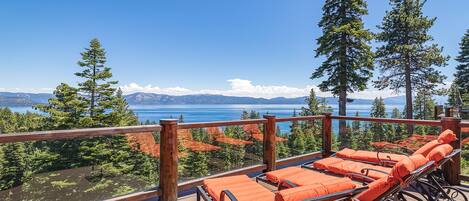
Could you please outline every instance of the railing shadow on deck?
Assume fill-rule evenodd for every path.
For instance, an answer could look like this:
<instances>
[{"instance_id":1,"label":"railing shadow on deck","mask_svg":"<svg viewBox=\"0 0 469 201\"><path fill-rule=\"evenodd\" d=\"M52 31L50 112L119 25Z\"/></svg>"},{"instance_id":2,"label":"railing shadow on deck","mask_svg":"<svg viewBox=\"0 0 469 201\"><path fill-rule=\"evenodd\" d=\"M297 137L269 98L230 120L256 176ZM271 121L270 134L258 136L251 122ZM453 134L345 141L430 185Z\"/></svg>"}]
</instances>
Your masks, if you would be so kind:
<instances>
[{"instance_id":1,"label":"railing shadow on deck","mask_svg":"<svg viewBox=\"0 0 469 201\"><path fill-rule=\"evenodd\" d=\"M92 137L105 136L131 133L154 132L160 132L160 173L165 174L160 179L159 186L145 191L133 193L126 195L110 199L108 200L144 200L158 196L163 200L168 201L175 201L179 192L187 190L201 184L204 179L233 175L246 174L275 170L279 166L283 166L301 161L313 159L319 157L329 157L332 153L332 120L345 120L419 125L434 126L441 126L443 130L450 129L454 131L459 140L451 145L455 148L461 148L461 127L469 127L469 122L461 122L459 118L444 117L440 120L420 120L398 119L342 116L332 116L329 112L322 115L280 118L277 118L273 115L266 115L261 119L229 121L208 122L196 123L177 123L177 120L171 119L161 120L159 125L152 125L106 128L98 128L67 130L32 132L28 133L6 134L0 135L0 144L4 143L68 139ZM234 126L246 125L248 124L263 124L263 164L255 165L208 176L178 183L178 164L177 129L191 129L211 127ZM291 157L278 160L276 157L276 132L277 124L281 122L308 121L314 121L312 120L322 121L322 144L321 151ZM459 184L461 179L465 179L469 177L460 175L460 154L453 159L453 162L444 167L444 171L450 183Z\"/></svg>"}]
</instances>

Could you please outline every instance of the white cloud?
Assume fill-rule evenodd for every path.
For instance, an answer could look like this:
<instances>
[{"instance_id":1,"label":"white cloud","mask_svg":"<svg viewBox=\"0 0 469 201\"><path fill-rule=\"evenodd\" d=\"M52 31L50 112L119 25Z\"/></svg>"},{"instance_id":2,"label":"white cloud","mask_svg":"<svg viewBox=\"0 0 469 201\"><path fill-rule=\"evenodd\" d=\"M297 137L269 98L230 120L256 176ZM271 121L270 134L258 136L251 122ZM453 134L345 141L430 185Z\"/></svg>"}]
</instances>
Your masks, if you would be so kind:
<instances>
[{"instance_id":1,"label":"white cloud","mask_svg":"<svg viewBox=\"0 0 469 201\"><path fill-rule=\"evenodd\" d=\"M264 98L285 97L289 98L305 96L309 94L311 88L314 88L317 96L324 97L329 97L333 95L328 92L321 92L317 86L313 85L307 85L303 87L295 87L283 85L265 85L253 84L252 81L243 79L235 78L227 81L229 85L229 89L190 89L179 86L164 88L151 85L140 85L136 83L131 83L127 85L120 86L124 93L127 94L138 92L153 93L173 95L202 94L214 94L230 96L242 96ZM379 90L372 88L361 92L349 94L349 98L353 98L372 99L380 96L384 98L403 94L394 94L392 90ZM52 88L0 88L0 92L18 92L41 93L52 93L54 89Z\"/></svg>"},{"instance_id":2,"label":"white cloud","mask_svg":"<svg viewBox=\"0 0 469 201\"><path fill-rule=\"evenodd\" d=\"M326 97L333 96L328 92L321 92L317 86L309 85L300 88L283 85L255 85L250 80L246 80L238 78L227 80L231 88L227 89L205 89L197 90L189 89L177 86L178 87L163 88L150 85L142 86L136 83L131 83L127 85L121 86L123 92L127 94L137 92L155 93L173 95L202 94L216 94L230 96L237 96L260 97L264 98L285 97L291 98L296 97L307 96L309 93L311 88L314 88L317 96ZM372 99L380 96L384 98L399 95L394 93L390 90L385 90L369 89L362 92L353 93L348 96L351 98L357 98Z\"/></svg>"},{"instance_id":3,"label":"white cloud","mask_svg":"<svg viewBox=\"0 0 469 201\"><path fill-rule=\"evenodd\" d=\"M1 88L0 86L0 92L6 92L21 93L19 92L28 93L51 93L55 90L52 88Z\"/></svg>"},{"instance_id":4,"label":"white cloud","mask_svg":"<svg viewBox=\"0 0 469 201\"><path fill-rule=\"evenodd\" d=\"M190 94L192 91L188 89L180 87L161 88L157 86L148 85L144 86L141 86L136 83L130 83L129 85L125 85L120 87L124 93L128 94L129 93L139 92L152 93L166 94L173 95L181 95Z\"/></svg>"}]
</instances>

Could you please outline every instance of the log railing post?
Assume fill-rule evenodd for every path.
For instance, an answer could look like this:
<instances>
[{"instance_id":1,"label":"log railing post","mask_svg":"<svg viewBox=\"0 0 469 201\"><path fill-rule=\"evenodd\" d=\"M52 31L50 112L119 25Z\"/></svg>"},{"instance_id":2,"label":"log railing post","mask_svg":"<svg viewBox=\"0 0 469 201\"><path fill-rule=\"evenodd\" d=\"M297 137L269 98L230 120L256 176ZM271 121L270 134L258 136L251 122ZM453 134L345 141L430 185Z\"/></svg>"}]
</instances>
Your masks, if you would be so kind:
<instances>
[{"instance_id":1,"label":"log railing post","mask_svg":"<svg viewBox=\"0 0 469 201\"><path fill-rule=\"evenodd\" d=\"M446 163L443 168L444 175L445 177L451 185L459 185L460 183L460 179L461 165L460 167L461 159L461 155L459 154L454 157L453 157L451 162ZM444 117L441 119L442 129L443 131L447 129L449 129L453 131L458 139L455 142L451 143L454 149L460 149L461 147L461 129L460 125L461 119L453 117Z\"/></svg>"},{"instance_id":2,"label":"log railing post","mask_svg":"<svg viewBox=\"0 0 469 201\"><path fill-rule=\"evenodd\" d=\"M263 157L263 161L266 165L267 166L266 171L272 171L276 169L276 120L275 115L264 115L263 117L268 120L267 121L264 125L264 132L263 151L264 149Z\"/></svg>"},{"instance_id":3,"label":"log railing post","mask_svg":"<svg viewBox=\"0 0 469 201\"><path fill-rule=\"evenodd\" d=\"M177 137L177 119L163 119L159 121L161 126L162 126L160 142L160 179L159 186L161 193L160 200L169 201L177 201L177 180L178 174L177 169L178 163L177 152L178 154Z\"/></svg>"},{"instance_id":4,"label":"log railing post","mask_svg":"<svg viewBox=\"0 0 469 201\"><path fill-rule=\"evenodd\" d=\"M322 126L322 134L323 132L322 141L322 156L323 158L328 157L332 154L332 122L331 113L326 113L322 114L324 115Z\"/></svg>"}]
</instances>

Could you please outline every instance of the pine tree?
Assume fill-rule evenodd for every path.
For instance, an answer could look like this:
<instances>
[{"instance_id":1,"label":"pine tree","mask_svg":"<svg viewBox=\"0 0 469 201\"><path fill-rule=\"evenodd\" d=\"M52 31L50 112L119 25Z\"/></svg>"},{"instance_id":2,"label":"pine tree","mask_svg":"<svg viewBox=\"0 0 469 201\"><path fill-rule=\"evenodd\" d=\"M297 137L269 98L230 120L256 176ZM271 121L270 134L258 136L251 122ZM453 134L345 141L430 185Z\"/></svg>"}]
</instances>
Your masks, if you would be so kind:
<instances>
[{"instance_id":1,"label":"pine tree","mask_svg":"<svg viewBox=\"0 0 469 201\"><path fill-rule=\"evenodd\" d=\"M455 60L459 62L459 64L456 68L455 79L454 83L455 82L458 88L464 103L468 106L469 106L469 29L468 29L462 39L459 45L460 45L460 49L459 54L456 58Z\"/></svg>"},{"instance_id":2,"label":"pine tree","mask_svg":"<svg viewBox=\"0 0 469 201\"><path fill-rule=\"evenodd\" d=\"M91 126L92 124L92 119L86 116L87 109L86 107L86 103L82 97L78 93L78 89L72 87L63 83L58 86L54 92L54 97L49 99L47 104L34 106L36 109L47 114L44 127L48 130L52 130L73 129ZM83 139L69 139L71 140L66 140L42 142L37 142L36 145L47 152L41 157L47 157L51 161L48 166L42 166L41 169L51 171L77 167L83 165L83 161L79 154L80 150L80 144Z\"/></svg>"},{"instance_id":3,"label":"pine tree","mask_svg":"<svg viewBox=\"0 0 469 201\"><path fill-rule=\"evenodd\" d=\"M184 118L182 114L181 114L178 119L178 123L184 123Z\"/></svg>"},{"instance_id":4,"label":"pine tree","mask_svg":"<svg viewBox=\"0 0 469 201\"><path fill-rule=\"evenodd\" d=\"M84 69L82 70L84 71L75 73L75 75L85 79L83 82L79 83L79 90L85 97L90 117L94 120L94 124L98 125L102 123L101 119L106 119L108 114L105 111L112 108L112 103L114 102L113 97L115 90L111 85L117 84L117 81L108 81L112 76L111 69L105 65L106 61L106 51L102 48L98 39L91 39L89 48L85 48L85 51L81 53L82 58L77 64Z\"/></svg>"},{"instance_id":5,"label":"pine tree","mask_svg":"<svg viewBox=\"0 0 469 201\"><path fill-rule=\"evenodd\" d=\"M419 119L426 120L433 119L433 115L435 103L431 95L425 91L418 91L418 92L415 98L414 105L414 117L415 119Z\"/></svg>"},{"instance_id":6,"label":"pine tree","mask_svg":"<svg viewBox=\"0 0 469 201\"><path fill-rule=\"evenodd\" d=\"M111 107L112 109L108 116L108 125L119 126L127 126L136 125L138 124L138 120L133 111L129 109L129 105L126 101L123 96L122 90L119 87L114 98L112 98L112 105Z\"/></svg>"},{"instance_id":7,"label":"pine tree","mask_svg":"<svg viewBox=\"0 0 469 201\"><path fill-rule=\"evenodd\" d=\"M458 84L454 80L450 87L447 91L448 97L448 104L453 107L460 108L462 105L463 107L463 101Z\"/></svg>"},{"instance_id":8,"label":"pine tree","mask_svg":"<svg viewBox=\"0 0 469 201\"><path fill-rule=\"evenodd\" d=\"M411 120L413 116L412 91L416 89L423 89L432 90L442 83L445 78L443 74L434 68L434 66L442 67L446 65L446 61L450 58L442 55L442 49L435 44L429 44L434 39L427 33L432 26L437 18L430 18L423 15L423 8L425 1L417 0L391 0L390 3L392 7L391 11L387 11L382 23L378 28L382 31L377 36L377 41L385 44L377 49L377 60L380 65L381 76L374 82L376 87L380 89L389 88L398 91L405 87L406 97L406 118ZM412 132L412 126L409 126L407 131Z\"/></svg>"},{"instance_id":9,"label":"pine tree","mask_svg":"<svg viewBox=\"0 0 469 201\"><path fill-rule=\"evenodd\" d=\"M405 132L404 132L406 128L404 124L394 124L392 128L394 137L393 141L398 140L400 140L406 138ZM403 115L401 113L398 108L394 108L392 111L391 118L396 119L401 119Z\"/></svg>"},{"instance_id":10,"label":"pine tree","mask_svg":"<svg viewBox=\"0 0 469 201\"><path fill-rule=\"evenodd\" d=\"M249 114L249 119L259 119L260 118L260 114L254 110L251 110Z\"/></svg>"},{"instance_id":11,"label":"pine tree","mask_svg":"<svg viewBox=\"0 0 469 201\"><path fill-rule=\"evenodd\" d=\"M352 124L352 130L355 131L359 131L360 129L360 123L361 125L360 121L353 121ZM358 111L355 113L355 117L359 117L359 113Z\"/></svg>"},{"instance_id":12,"label":"pine tree","mask_svg":"<svg viewBox=\"0 0 469 201\"><path fill-rule=\"evenodd\" d=\"M367 5L364 0L327 0L323 7L323 15L319 25L323 30L323 34L317 41L319 46L316 50L316 57L326 56L326 60L322 64L312 75L311 79L322 78L327 75L328 77L318 85L321 91L330 91L335 95L339 95L339 115L346 116L347 93L352 93L356 91L361 91L365 89L368 81L372 76L373 68L373 54L369 43L372 38L372 33L364 28L364 24L361 17L368 14ZM340 139L346 136L346 121L340 121L339 125Z\"/></svg>"},{"instance_id":13,"label":"pine tree","mask_svg":"<svg viewBox=\"0 0 469 201\"><path fill-rule=\"evenodd\" d=\"M320 114L326 112L321 110L323 109L321 108L320 107L321 103L316 96L314 89L312 88L310 91L310 95L306 98L306 102L308 107L302 107L301 109L300 116L311 116Z\"/></svg>"},{"instance_id":14,"label":"pine tree","mask_svg":"<svg viewBox=\"0 0 469 201\"><path fill-rule=\"evenodd\" d=\"M284 158L288 157L290 153L289 154L289 149L285 142L277 142L276 146L276 152L277 158ZM280 126L277 125L276 133L278 137L279 136L284 138L288 138L288 135L285 135L281 133L281 131Z\"/></svg>"},{"instance_id":15,"label":"pine tree","mask_svg":"<svg viewBox=\"0 0 469 201\"><path fill-rule=\"evenodd\" d=\"M46 124L47 129L67 129L80 128L88 125L91 119L86 118L86 104L82 97L78 94L78 90L66 84L63 83L58 86L54 92L54 98L49 99L46 105L41 104L35 106L36 109L47 114L48 114Z\"/></svg>"},{"instance_id":16,"label":"pine tree","mask_svg":"<svg viewBox=\"0 0 469 201\"><path fill-rule=\"evenodd\" d=\"M242 111L241 119L244 120L249 119L249 113L245 110Z\"/></svg>"},{"instance_id":17,"label":"pine tree","mask_svg":"<svg viewBox=\"0 0 469 201\"><path fill-rule=\"evenodd\" d=\"M387 130L385 124L377 122L371 122L370 126L370 130L373 136L373 140L376 141L382 141L387 139ZM370 114L371 117L380 118L384 118L387 116L385 108L385 106L383 98L379 97L380 98L375 98L371 109Z\"/></svg>"},{"instance_id":18,"label":"pine tree","mask_svg":"<svg viewBox=\"0 0 469 201\"><path fill-rule=\"evenodd\" d=\"M28 174L27 164L26 163L27 157L24 144L22 143L9 143L1 146L1 151L3 154L2 160L0 162L0 167L3 167L0 171L0 190L5 190L17 186L21 185L27 176Z\"/></svg>"},{"instance_id":19,"label":"pine tree","mask_svg":"<svg viewBox=\"0 0 469 201\"><path fill-rule=\"evenodd\" d=\"M198 177L207 176L208 172L209 174L208 167L208 158L205 152L189 152L189 154L186 160L186 162L188 165L187 174L188 172L189 176L197 178Z\"/></svg>"}]
</instances>

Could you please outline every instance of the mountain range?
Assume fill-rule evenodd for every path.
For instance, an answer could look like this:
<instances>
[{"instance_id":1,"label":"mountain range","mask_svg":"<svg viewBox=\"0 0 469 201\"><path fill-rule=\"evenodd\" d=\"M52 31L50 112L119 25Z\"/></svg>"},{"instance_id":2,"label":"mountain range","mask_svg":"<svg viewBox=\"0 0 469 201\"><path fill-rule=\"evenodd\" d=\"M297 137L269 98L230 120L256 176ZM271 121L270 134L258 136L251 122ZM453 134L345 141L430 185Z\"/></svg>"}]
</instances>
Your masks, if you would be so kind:
<instances>
[{"instance_id":1,"label":"mountain range","mask_svg":"<svg viewBox=\"0 0 469 201\"><path fill-rule=\"evenodd\" d=\"M305 104L306 97L288 98L280 97L268 99L266 98L240 97L208 94L186 95L177 96L160 94L138 92L126 95L125 98L130 105L159 105L182 104ZM36 104L40 104L47 103L47 100L53 96L52 94L44 93L34 94L36 93L22 93L0 92L0 106L7 106L11 107L18 106L32 106ZM396 96L383 99L385 104L394 105L405 104L405 96ZM372 104L372 99L350 99L349 102L353 104L364 104L362 105ZM334 97L326 97L326 101L330 104L334 104L338 102L338 98ZM438 103L444 102L443 97L440 98L436 97Z\"/></svg>"}]
</instances>

